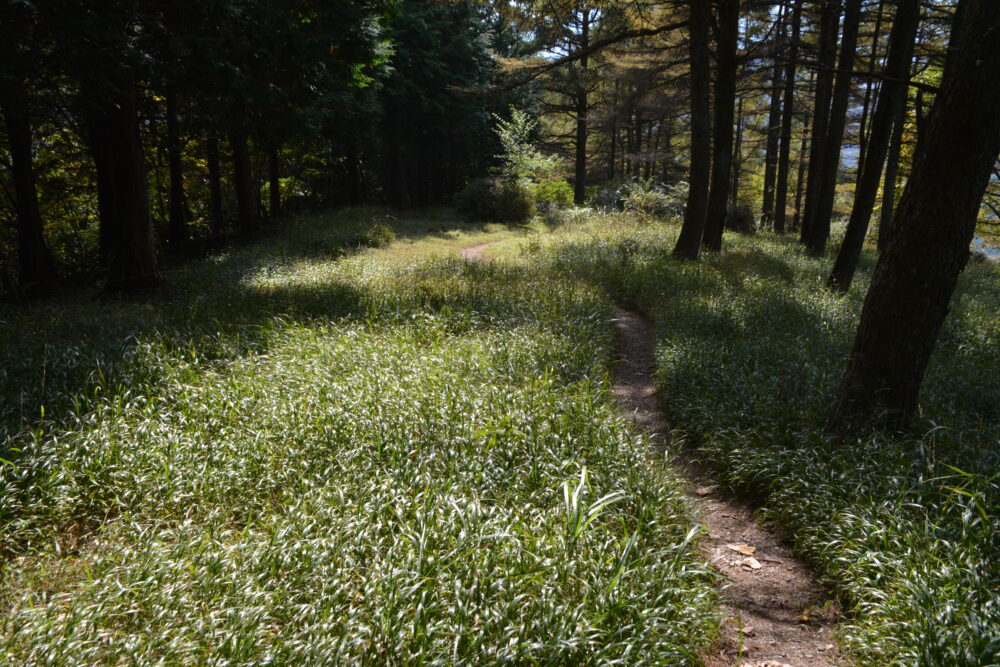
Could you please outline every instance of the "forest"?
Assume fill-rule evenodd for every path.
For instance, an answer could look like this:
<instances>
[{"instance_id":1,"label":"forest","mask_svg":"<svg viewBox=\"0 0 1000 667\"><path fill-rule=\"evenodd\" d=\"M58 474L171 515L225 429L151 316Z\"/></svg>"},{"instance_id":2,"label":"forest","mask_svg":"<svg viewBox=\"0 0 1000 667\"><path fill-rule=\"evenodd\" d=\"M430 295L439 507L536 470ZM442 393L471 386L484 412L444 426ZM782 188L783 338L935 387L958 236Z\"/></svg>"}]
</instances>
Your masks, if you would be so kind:
<instances>
[{"instance_id":1,"label":"forest","mask_svg":"<svg viewBox=\"0 0 1000 667\"><path fill-rule=\"evenodd\" d=\"M1000 665L1000 18L996 0L101 0L0 0L0 664L369 664Z\"/></svg>"}]
</instances>

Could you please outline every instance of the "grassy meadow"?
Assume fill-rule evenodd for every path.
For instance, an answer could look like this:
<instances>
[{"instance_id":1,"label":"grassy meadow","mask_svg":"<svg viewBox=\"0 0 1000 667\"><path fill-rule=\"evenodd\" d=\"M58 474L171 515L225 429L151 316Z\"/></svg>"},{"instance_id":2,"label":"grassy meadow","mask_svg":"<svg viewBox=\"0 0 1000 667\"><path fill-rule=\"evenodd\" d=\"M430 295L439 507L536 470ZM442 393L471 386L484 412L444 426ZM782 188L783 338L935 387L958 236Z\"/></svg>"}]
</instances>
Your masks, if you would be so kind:
<instances>
[{"instance_id":1,"label":"grassy meadow","mask_svg":"<svg viewBox=\"0 0 1000 667\"><path fill-rule=\"evenodd\" d=\"M85 291L45 303L6 308L0 320L4 436L0 480L0 663L12 664L482 663L631 664L695 663L695 652L712 640L715 625L713 577L694 555L695 535L677 479L610 404L606 369L613 354L612 302L598 288L515 265L458 260L457 248L486 240L513 239L528 232L459 226L439 216L397 221L373 211L349 211L290 222L254 246L236 247L203 261L170 267L171 293L153 302L93 301ZM359 250L353 244L375 221L392 224L398 239L387 248Z\"/></svg>"}]
</instances>

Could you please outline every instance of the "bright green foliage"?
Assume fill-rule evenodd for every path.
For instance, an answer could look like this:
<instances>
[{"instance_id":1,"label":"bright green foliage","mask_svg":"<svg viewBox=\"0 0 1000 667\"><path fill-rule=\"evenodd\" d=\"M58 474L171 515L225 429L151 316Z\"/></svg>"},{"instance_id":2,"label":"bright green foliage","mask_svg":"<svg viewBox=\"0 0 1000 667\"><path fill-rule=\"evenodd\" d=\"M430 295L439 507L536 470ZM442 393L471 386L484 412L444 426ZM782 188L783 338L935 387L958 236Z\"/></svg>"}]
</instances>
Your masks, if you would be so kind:
<instances>
[{"instance_id":1,"label":"bright green foliage","mask_svg":"<svg viewBox=\"0 0 1000 667\"><path fill-rule=\"evenodd\" d=\"M799 553L816 566L846 603L848 615L839 632L843 643L861 664L984 665L1000 662L1000 449L1000 359L995 353L1000 334L1000 278L994 265L972 264L964 274L923 389L923 435L898 436L875 435L845 442L824 434L822 428L850 347L873 258L863 257L864 281L843 298L823 288L827 264L801 254L793 239L731 237L729 251L694 264L670 260L676 228L638 225L609 216L535 255L562 275L597 282L618 300L634 303L655 318L658 335L658 384L674 424L704 459L718 466L726 482L761 500L765 515L775 519L793 535Z\"/></svg>"},{"instance_id":2,"label":"bright green foliage","mask_svg":"<svg viewBox=\"0 0 1000 667\"><path fill-rule=\"evenodd\" d=\"M469 221L481 221L518 224L528 222L535 211L530 191L523 181L498 178L482 178L471 181L456 198L455 205L462 217Z\"/></svg>"},{"instance_id":3,"label":"bright green foliage","mask_svg":"<svg viewBox=\"0 0 1000 667\"><path fill-rule=\"evenodd\" d=\"M560 161L554 156L544 156L534 144L533 137L537 127L537 120L533 118L525 111L512 108L509 120L495 115L496 126L495 131L503 148L503 153L496 157L502 161L501 173L506 179L517 180L538 181L555 177L561 167Z\"/></svg>"},{"instance_id":4,"label":"bright green foliage","mask_svg":"<svg viewBox=\"0 0 1000 667\"><path fill-rule=\"evenodd\" d=\"M448 260L387 262L376 251L331 259L330 244L344 245L371 221L371 211L288 224L289 235L269 240L267 248L243 248L176 271L177 297L165 304L43 305L5 318L0 344L5 360L23 356L48 360L44 415L10 431L0 482L0 545L9 559L0 588L0 661L11 664L222 663L313 664L368 661L398 663L684 664L711 636L711 580L692 552L692 533L677 484L609 403L606 365L613 352L612 305L596 290L511 266ZM392 223L411 236L442 224Z\"/></svg>"}]
</instances>

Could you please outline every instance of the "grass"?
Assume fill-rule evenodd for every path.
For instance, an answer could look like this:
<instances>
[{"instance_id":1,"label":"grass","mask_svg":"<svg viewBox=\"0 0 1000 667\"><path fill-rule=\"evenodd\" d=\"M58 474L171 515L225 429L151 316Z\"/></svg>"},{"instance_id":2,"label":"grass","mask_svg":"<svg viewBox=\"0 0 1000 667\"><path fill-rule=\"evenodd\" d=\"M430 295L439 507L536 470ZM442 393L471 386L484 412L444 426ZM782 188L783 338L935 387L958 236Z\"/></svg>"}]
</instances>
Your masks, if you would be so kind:
<instances>
[{"instance_id":1,"label":"grass","mask_svg":"<svg viewBox=\"0 0 1000 667\"><path fill-rule=\"evenodd\" d=\"M548 240L522 243L526 260L549 266L554 275L600 286L616 300L639 307L655 319L658 338L658 381L680 442L686 442L706 462L718 469L728 484L759 500L763 513L783 525L794 538L797 551L815 567L844 602L848 613L839 631L842 644L860 665L1000 665L1000 359L995 352L1000 333L1000 277L994 264L971 264L963 276L925 382L916 434L904 436L878 434L838 441L821 430L846 360L873 262L871 254L863 258L860 277L847 297L837 297L822 287L831 259L805 257L791 238L727 236L725 253L693 263L679 263L669 257L678 229L673 225L645 225L611 215L562 231Z\"/></svg>"},{"instance_id":2,"label":"grass","mask_svg":"<svg viewBox=\"0 0 1000 667\"><path fill-rule=\"evenodd\" d=\"M714 636L712 577L693 554L694 532L676 478L649 458L648 446L610 406L606 368L612 354L611 301L598 288L511 263L470 264L454 257L455 247L488 240L514 240L525 232L453 226L445 217L393 220L379 212L350 211L294 222L259 245L242 247L169 271L174 294L154 303L87 301L81 294L4 312L0 326L4 438L0 480L0 547L5 559L0 577L0 661L12 664L237 663L695 663L697 650ZM354 243L373 222L392 224L397 240L383 250L355 250Z\"/></svg>"}]
</instances>

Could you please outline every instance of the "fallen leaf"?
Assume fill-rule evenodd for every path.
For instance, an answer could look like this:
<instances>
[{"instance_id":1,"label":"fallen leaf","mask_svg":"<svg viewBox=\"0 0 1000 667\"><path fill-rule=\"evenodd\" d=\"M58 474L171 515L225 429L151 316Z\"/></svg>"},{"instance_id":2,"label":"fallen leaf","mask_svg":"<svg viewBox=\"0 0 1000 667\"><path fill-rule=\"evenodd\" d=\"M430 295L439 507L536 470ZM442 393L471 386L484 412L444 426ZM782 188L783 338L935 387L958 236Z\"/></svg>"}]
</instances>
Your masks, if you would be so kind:
<instances>
[{"instance_id":1,"label":"fallen leaf","mask_svg":"<svg viewBox=\"0 0 1000 667\"><path fill-rule=\"evenodd\" d=\"M757 570L762 568L762 564L756 559L751 556L743 561L745 565L749 566L750 569Z\"/></svg>"},{"instance_id":2,"label":"fallen leaf","mask_svg":"<svg viewBox=\"0 0 1000 667\"><path fill-rule=\"evenodd\" d=\"M713 487L700 487L695 490L696 494L700 496L705 496L710 495L713 491Z\"/></svg>"},{"instance_id":3,"label":"fallen leaf","mask_svg":"<svg viewBox=\"0 0 1000 667\"><path fill-rule=\"evenodd\" d=\"M737 544L727 544L726 547L731 550L742 554L746 556L750 556L754 554L756 550L756 548L745 543L739 543Z\"/></svg>"}]
</instances>

